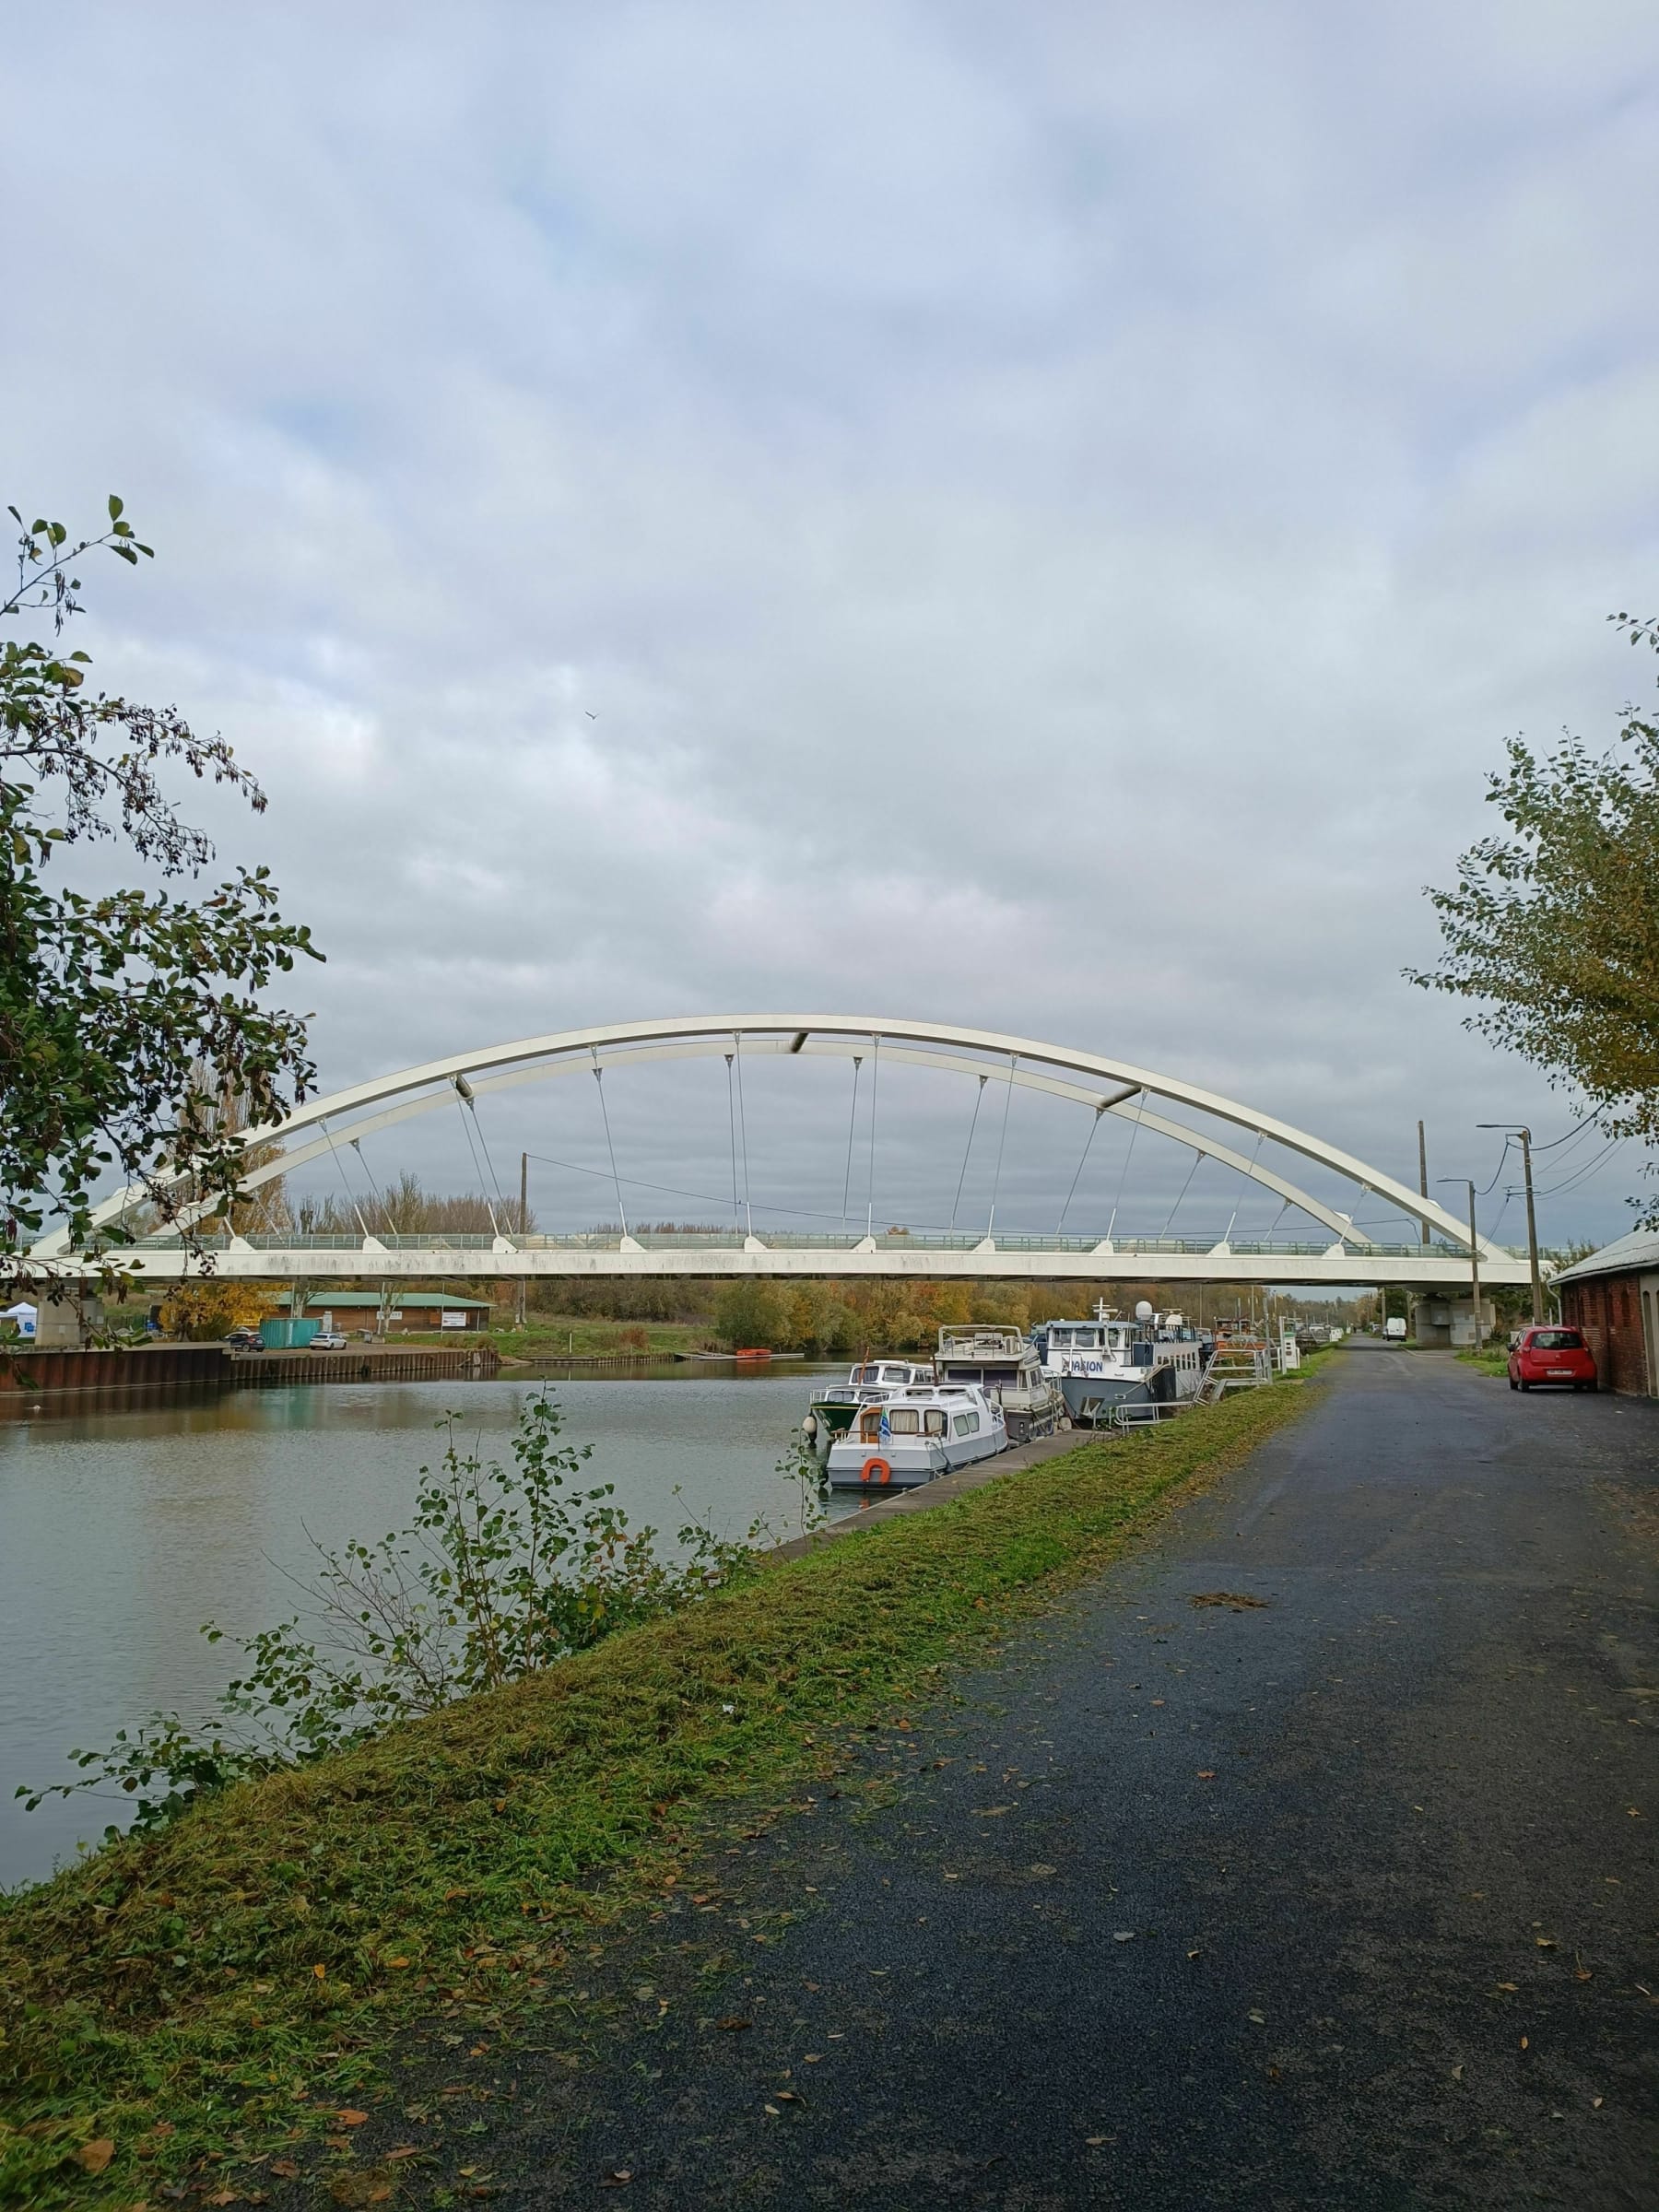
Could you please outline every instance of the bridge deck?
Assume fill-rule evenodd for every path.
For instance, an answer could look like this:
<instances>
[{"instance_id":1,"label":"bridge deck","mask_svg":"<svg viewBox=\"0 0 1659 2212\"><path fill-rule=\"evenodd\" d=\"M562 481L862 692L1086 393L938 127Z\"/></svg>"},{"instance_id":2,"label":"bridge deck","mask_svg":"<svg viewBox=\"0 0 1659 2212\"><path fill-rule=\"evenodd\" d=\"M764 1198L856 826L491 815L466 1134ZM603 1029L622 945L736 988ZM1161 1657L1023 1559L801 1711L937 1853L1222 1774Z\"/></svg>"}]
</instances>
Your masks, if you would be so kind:
<instances>
[{"instance_id":1,"label":"bridge deck","mask_svg":"<svg viewBox=\"0 0 1659 2212\"><path fill-rule=\"evenodd\" d=\"M691 1277L999 1278L1363 1285L1388 1284L1458 1290L1470 1282L1469 1254L1443 1245L1313 1243L1244 1240L1221 1243L1170 1238L983 1237L900 1232L875 1237L776 1234L747 1238L735 1232L647 1233L624 1239L618 1231L565 1236L529 1235L509 1239L473 1233L364 1239L335 1235L204 1239L213 1275L227 1280L290 1280L303 1276L398 1283L431 1277L501 1279L571 1277ZM165 1281L202 1271L202 1262L187 1259L176 1239L147 1239L117 1255L143 1278ZM1487 1252L1480 1258L1483 1285L1523 1284L1530 1278L1525 1255Z\"/></svg>"}]
</instances>

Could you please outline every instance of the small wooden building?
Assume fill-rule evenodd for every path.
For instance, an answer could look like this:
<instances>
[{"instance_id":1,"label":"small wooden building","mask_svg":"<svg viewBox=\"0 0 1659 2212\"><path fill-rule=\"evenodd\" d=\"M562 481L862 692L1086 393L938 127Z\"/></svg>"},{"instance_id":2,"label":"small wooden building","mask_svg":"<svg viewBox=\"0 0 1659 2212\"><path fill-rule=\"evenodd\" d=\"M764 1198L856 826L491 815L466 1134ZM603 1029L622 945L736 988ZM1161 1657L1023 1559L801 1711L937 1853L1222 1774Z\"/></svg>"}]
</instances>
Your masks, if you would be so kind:
<instances>
[{"instance_id":1,"label":"small wooden building","mask_svg":"<svg viewBox=\"0 0 1659 2212\"><path fill-rule=\"evenodd\" d=\"M1581 1329L1595 1359L1603 1387L1631 1394L1659 1395L1659 1232L1636 1230L1562 1271L1552 1281L1560 1300L1562 1322Z\"/></svg>"}]
</instances>

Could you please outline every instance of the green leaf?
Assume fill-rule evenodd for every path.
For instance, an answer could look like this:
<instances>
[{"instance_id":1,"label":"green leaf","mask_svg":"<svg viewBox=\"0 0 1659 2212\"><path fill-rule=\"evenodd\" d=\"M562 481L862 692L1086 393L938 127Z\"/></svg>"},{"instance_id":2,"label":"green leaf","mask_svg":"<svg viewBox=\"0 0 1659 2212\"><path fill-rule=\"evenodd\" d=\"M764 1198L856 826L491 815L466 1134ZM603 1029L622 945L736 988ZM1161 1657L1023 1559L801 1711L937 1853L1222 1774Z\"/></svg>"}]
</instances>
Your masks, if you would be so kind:
<instances>
[{"instance_id":1,"label":"green leaf","mask_svg":"<svg viewBox=\"0 0 1659 2212\"><path fill-rule=\"evenodd\" d=\"M116 495L111 494L108 500L108 512L112 522L122 515L124 502Z\"/></svg>"}]
</instances>

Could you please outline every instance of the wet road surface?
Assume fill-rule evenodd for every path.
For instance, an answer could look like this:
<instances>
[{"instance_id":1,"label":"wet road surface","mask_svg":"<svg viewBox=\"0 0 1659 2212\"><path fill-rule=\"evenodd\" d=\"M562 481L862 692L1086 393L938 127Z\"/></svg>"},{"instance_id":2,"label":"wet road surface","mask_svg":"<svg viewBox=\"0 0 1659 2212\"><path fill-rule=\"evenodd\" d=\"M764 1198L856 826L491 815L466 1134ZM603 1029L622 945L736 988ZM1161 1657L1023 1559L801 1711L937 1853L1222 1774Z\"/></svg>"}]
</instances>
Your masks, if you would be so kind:
<instances>
[{"instance_id":1,"label":"wet road surface","mask_svg":"<svg viewBox=\"0 0 1659 2212\"><path fill-rule=\"evenodd\" d=\"M1518 1396L1444 1356L1350 1351L1307 1417L1170 1520L1141 1553L1017 1632L912 1728L872 1732L839 1787L725 1856L665 1918L619 1991L621 2029L597 2066L521 2053L516 2097L479 2152L499 2202L697 2206L1258 2208L1559 2207L1648 2212L1659 2203L1659 1894L1653 1847L1659 1826L1659 1406L1606 1397Z\"/></svg>"}]
</instances>

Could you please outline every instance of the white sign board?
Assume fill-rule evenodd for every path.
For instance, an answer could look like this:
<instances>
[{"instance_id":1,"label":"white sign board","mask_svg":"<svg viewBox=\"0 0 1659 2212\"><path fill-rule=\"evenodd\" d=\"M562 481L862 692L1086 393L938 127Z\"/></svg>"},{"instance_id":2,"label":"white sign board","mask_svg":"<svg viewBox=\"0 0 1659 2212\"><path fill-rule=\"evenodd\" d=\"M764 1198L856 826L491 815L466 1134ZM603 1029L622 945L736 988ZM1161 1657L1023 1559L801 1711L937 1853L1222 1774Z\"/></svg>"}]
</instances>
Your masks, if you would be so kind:
<instances>
[{"instance_id":1,"label":"white sign board","mask_svg":"<svg viewBox=\"0 0 1659 2212\"><path fill-rule=\"evenodd\" d=\"M467 1324L467 1313L464 1311L443 1310L441 1314L441 1325L444 1328L465 1328Z\"/></svg>"}]
</instances>

